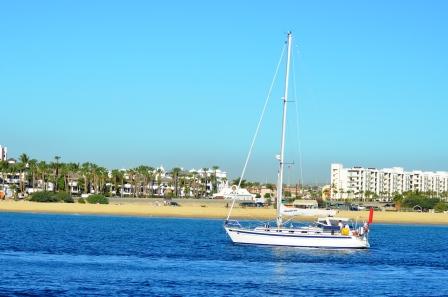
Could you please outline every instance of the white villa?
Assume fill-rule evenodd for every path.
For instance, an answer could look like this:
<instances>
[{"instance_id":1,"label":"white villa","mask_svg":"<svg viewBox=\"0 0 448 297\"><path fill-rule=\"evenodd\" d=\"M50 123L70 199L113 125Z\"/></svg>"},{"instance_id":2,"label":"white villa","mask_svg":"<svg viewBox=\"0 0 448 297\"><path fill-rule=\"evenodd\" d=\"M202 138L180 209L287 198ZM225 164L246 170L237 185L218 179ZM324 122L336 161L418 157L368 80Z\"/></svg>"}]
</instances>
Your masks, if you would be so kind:
<instances>
[{"instance_id":1,"label":"white villa","mask_svg":"<svg viewBox=\"0 0 448 297\"><path fill-rule=\"evenodd\" d=\"M106 187L107 191L114 195L126 197L130 197L139 195L164 196L168 193L171 195L176 191L176 182L177 180L177 193L179 197L212 197L212 194L220 191L228 186L227 173L219 169L197 169L186 170L182 168L176 180L172 173L161 166L153 170L148 171L148 175L144 177L133 175L132 171L124 169L119 170L123 173L123 184L112 183L112 171L107 172L108 180L100 186ZM6 197L11 197L13 194L12 188L18 189L20 184L24 186L26 194L30 194L41 191L52 191L56 188L52 181L44 181L37 175L34 183L34 187L26 176L24 172L11 173L7 172L0 172L0 192L6 193ZM77 171L67 177L67 190L72 194L77 195L98 193L99 189L94 188L99 185L89 181L87 190L84 189L85 185L84 177ZM6 148L0 146L3 155L6 159Z\"/></svg>"}]
</instances>

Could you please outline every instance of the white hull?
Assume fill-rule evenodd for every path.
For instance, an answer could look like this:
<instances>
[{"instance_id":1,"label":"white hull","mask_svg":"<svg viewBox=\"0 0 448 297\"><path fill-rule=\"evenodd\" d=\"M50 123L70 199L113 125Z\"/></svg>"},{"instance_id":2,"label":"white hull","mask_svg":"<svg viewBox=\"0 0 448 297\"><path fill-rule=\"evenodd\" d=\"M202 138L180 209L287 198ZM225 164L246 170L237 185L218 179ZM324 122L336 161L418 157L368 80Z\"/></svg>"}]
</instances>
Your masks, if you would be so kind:
<instances>
[{"instance_id":1,"label":"white hull","mask_svg":"<svg viewBox=\"0 0 448 297\"><path fill-rule=\"evenodd\" d=\"M295 231L291 229L281 229L280 233L276 228L272 229L264 229L260 228L252 229L248 229L236 227L225 226L225 230L234 243L243 244L265 245L298 247L307 248L319 248L354 249L364 249L369 248L369 244L367 238L350 235L346 236L340 234L322 233Z\"/></svg>"}]
</instances>

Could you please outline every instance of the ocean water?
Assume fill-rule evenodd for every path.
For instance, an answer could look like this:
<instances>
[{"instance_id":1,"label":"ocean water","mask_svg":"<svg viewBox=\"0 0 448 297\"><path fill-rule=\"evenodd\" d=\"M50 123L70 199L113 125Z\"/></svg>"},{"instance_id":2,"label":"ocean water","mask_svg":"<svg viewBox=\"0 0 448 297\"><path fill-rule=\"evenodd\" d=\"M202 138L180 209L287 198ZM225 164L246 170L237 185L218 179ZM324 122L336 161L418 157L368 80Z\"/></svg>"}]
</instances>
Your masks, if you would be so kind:
<instances>
[{"instance_id":1,"label":"ocean water","mask_svg":"<svg viewBox=\"0 0 448 297\"><path fill-rule=\"evenodd\" d=\"M0 213L0 296L7 296L347 296L448 296L448 226L373 225L370 240L372 248L368 250L347 251L246 246L233 245L226 236L220 220L147 218L64 215Z\"/></svg>"}]
</instances>

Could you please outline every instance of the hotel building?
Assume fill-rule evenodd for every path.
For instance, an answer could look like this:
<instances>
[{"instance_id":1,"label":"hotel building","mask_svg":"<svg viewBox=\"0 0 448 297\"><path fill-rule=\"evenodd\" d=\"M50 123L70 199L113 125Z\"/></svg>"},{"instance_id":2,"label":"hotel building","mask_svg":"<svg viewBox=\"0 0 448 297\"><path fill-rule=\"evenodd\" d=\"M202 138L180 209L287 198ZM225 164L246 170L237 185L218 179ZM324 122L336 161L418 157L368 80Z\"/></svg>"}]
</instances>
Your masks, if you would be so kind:
<instances>
[{"instance_id":1,"label":"hotel building","mask_svg":"<svg viewBox=\"0 0 448 297\"><path fill-rule=\"evenodd\" d=\"M400 167L386 168L382 169L358 167L344 168L342 164L331 164L331 197L334 199L351 199L374 198L381 201L390 201L396 193L402 193L408 191L433 192L436 195L448 191L448 172L440 171L432 172L416 170L412 171L405 171Z\"/></svg>"}]
</instances>

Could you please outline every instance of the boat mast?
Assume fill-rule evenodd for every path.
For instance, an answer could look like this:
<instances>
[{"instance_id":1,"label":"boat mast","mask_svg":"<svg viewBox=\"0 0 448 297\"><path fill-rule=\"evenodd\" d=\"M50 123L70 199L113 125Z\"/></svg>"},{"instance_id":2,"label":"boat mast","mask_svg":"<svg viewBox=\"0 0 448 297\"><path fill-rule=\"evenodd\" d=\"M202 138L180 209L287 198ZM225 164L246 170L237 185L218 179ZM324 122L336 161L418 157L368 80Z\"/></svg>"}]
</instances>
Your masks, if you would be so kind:
<instances>
[{"instance_id":1,"label":"boat mast","mask_svg":"<svg viewBox=\"0 0 448 297\"><path fill-rule=\"evenodd\" d=\"M282 225L281 205L282 203L283 182L284 162L284 152L286 129L286 117L287 113L288 91L289 78L290 66L291 50L292 38L292 33L288 31L287 39L287 43L288 47L286 68L285 83L285 87L283 99L283 107L282 126L281 145L280 149L279 168L278 176L277 193L277 226L279 229Z\"/></svg>"}]
</instances>

